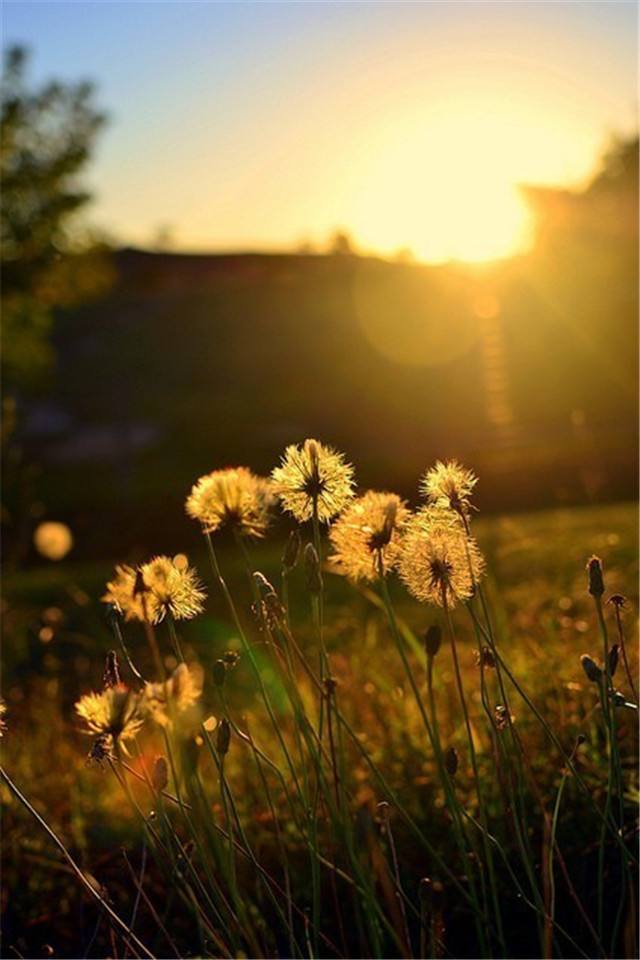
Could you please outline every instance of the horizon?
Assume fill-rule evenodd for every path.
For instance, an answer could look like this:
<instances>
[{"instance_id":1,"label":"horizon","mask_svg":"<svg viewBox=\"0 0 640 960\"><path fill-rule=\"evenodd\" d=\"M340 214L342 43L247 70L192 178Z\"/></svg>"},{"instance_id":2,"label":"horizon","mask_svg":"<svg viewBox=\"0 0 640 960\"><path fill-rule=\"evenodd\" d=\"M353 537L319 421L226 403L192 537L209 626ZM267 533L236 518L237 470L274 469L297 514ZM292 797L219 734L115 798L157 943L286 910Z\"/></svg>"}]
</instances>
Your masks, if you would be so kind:
<instances>
[{"instance_id":1,"label":"horizon","mask_svg":"<svg viewBox=\"0 0 640 960\"><path fill-rule=\"evenodd\" d=\"M22 43L33 51L29 72L34 81L92 79L97 85L96 103L110 115L86 181L95 195L89 219L117 245L149 249L162 244L175 253L292 252L308 243L320 253L336 230L348 233L358 252L388 259L407 249L419 263L484 262L524 253L532 242L532 217L518 189L521 184L576 189L586 186L612 136L636 134L637 9L635 3L464 4L232 4L7 2L3 10L4 44Z\"/></svg>"}]
</instances>

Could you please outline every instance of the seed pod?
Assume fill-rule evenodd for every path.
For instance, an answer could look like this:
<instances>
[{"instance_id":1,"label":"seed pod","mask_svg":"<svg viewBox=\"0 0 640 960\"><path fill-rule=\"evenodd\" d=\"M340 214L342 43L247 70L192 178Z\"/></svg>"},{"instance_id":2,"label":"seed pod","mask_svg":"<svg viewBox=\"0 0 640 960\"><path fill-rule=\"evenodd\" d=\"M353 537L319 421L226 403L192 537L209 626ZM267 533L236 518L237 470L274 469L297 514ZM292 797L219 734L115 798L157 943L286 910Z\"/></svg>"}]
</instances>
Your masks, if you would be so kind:
<instances>
[{"instance_id":1,"label":"seed pod","mask_svg":"<svg viewBox=\"0 0 640 960\"><path fill-rule=\"evenodd\" d=\"M588 590L591 595L595 597L601 597L604 593L604 589L602 562L597 556L593 555L589 560L587 565L588 575Z\"/></svg>"},{"instance_id":2,"label":"seed pod","mask_svg":"<svg viewBox=\"0 0 640 960\"><path fill-rule=\"evenodd\" d=\"M306 575L307 587L310 593L315 594L319 594L322 590L322 581L319 558L313 543L308 543L305 548L304 553L304 559Z\"/></svg>"},{"instance_id":3,"label":"seed pod","mask_svg":"<svg viewBox=\"0 0 640 960\"><path fill-rule=\"evenodd\" d=\"M218 725L216 737L216 750L220 756L225 756L229 750L231 731L230 724L226 718L222 718Z\"/></svg>"},{"instance_id":4,"label":"seed pod","mask_svg":"<svg viewBox=\"0 0 640 960\"><path fill-rule=\"evenodd\" d=\"M440 649L442 633L439 624L432 624L425 633L424 638L424 644L427 657L434 658Z\"/></svg>"},{"instance_id":5,"label":"seed pod","mask_svg":"<svg viewBox=\"0 0 640 960\"><path fill-rule=\"evenodd\" d=\"M457 752L453 746L450 746L445 750L444 757L445 768L450 776L455 776L458 768L458 756Z\"/></svg>"},{"instance_id":6,"label":"seed pod","mask_svg":"<svg viewBox=\"0 0 640 960\"><path fill-rule=\"evenodd\" d=\"M496 663L495 658L491 650L488 646L483 646L478 654L476 650L476 661L477 665L487 668L496 668Z\"/></svg>"},{"instance_id":7,"label":"seed pod","mask_svg":"<svg viewBox=\"0 0 640 960\"><path fill-rule=\"evenodd\" d=\"M168 768L166 758L160 754L155 760L151 779L154 790L159 793L166 789L168 782Z\"/></svg>"},{"instance_id":8,"label":"seed pod","mask_svg":"<svg viewBox=\"0 0 640 960\"><path fill-rule=\"evenodd\" d=\"M293 569L297 564L299 559L301 548L301 541L300 534L297 528L290 532L282 558L282 566L287 571Z\"/></svg>"},{"instance_id":9,"label":"seed pod","mask_svg":"<svg viewBox=\"0 0 640 960\"><path fill-rule=\"evenodd\" d=\"M586 675L589 680L596 683L599 682L602 676L602 670L593 659L593 658L586 654L581 656L581 664Z\"/></svg>"},{"instance_id":10,"label":"seed pod","mask_svg":"<svg viewBox=\"0 0 640 960\"><path fill-rule=\"evenodd\" d=\"M608 662L609 673L612 677L615 673L618 665L619 659L619 644L615 644L609 649Z\"/></svg>"},{"instance_id":11,"label":"seed pod","mask_svg":"<svg viewBox=\"0 0 640 960\"><path fill-rule=\"evenodd\" d=\"M620 594L614 594L608 599L607 604L613 605L618 608L625 606L626 602L626 598Z\"/></svg>"},{"instance_id":12,"label":"seed pod","mask_svg":"<svg viewBox=\"0 0 640 960\"><path fill-rule=\"evenodd\" d=\"M219 659L215 661L212 672L214 684L217 688L221 688L224 686L226 677L226 665L223 659Z\"/></svg>"},{"instance_id":13,"label":"seed pod","mask_svg":"<svg viewBox=\"0 0 640 960\"><path fill-rule=\"evenodd\" d=\"M105 661L105 666L103 676L103 685L104 689L114 687L121 683L121 679L119 669L119 665L116 651L110 650L107 654Z\"/></svg>"}]
</instances>

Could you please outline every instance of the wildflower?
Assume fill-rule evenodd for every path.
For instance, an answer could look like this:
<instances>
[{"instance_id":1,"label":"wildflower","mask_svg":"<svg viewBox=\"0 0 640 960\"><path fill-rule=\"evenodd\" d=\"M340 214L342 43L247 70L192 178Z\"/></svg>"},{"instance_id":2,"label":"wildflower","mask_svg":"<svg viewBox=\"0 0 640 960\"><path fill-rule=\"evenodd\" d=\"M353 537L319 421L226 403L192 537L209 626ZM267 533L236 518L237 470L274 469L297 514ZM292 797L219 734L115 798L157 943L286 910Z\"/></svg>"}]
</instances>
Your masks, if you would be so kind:
<instances>
[{"instance_id":1,"label":"wildflower","mask_svg":"<svg viewBox=\"0 0 640 960\"><path fill-rule=\"evenodd\" d=\"M117 565L115 569L115 577L106 584L106 593L102 596L102 601L111 605L122 614L127 621L133 620L155 622L158 615L158 606L143 578L140 571L128 565Z\"/></svg>"},{"instance_id":2,"label":"wildflower","mask_svg":"<svg viewBox=\"0 0 640 960\"><path fill-rule=\"evenodd\" d=\"M335 554L329 559L337 565L338 570L352 580L373 580L385 575L397 565L400 551L400 533L409 516L409 512L404 501L395 494L369 491L348 506L331 527L329 535Z\"/></svg>"},{"instance_id":3,"label":"wildflower","mask_svg":"<svg viewBox=\"0 0 640 960\"><path fill-rule=\"evenodd\" d=\"M178 665L171 675L166 681L146 684L142 695L146 706L156 721L163 726L167 726L175 714L183 713L197 702L202 692L202 670L194 665L188 665L183 662Z\"/></svg>"},{"instance_id":4,"label":"wildflower","mask_svg":"<svg viewBox=\"0 0 640 960\"><path fill-rule=\"evenodd\" d=\"M602 565L602 561L597 556L593 555L589 560L587 564L588 578L588 590L591 595L595 597L601 597L604 592L604 587Z\"/></svg>"},{"instance_id":5,"label":"wildflower","mask_svg":"<svg viewBox=\"0 0 640 960\"><path fill-rule=\"evenodd\" d=\"M219 469L200 478L192 488L186 502L186 512L192 518L199 521L206 533L212 533L224 527L233 528L243 535L258 538L263 537L269 524L270 511L275 501L275 496L271 482L267 479L257 476L246 467Z\"/></svg>"},{"instance_id":6,"label":"wildflower","mask_svg":"<svg viewBox=\"0 0 640 960\"><path fill-rule=\"evenodd\" d=\"M253 576L259 599L252 605L252 609L258 620L261 629L273 630L279 628L285 620L285 609L273 586L261 572L255 571Z\"/></svg>"},{"instance_id":7,"label":"wildflower","mask_svg":"<svg viewBox=\"0 0 640 960\"><path fill-rule=\"evenodd\" d=\"M475 541L464 532L459 525L447 518L447 512L437 507L425 507L408 520L402 541L399 568L400 575L412 595L421 601L443 606L454 607L457 602L472 597L477 582L484 570L485 564L484 559Z\"/></svg>"},{"instance_id":8,"label":"wildflower","mask_svg":"<svg viewBox=\"0 0 640 960\"><path fill-rule=\"evenodd\" d=\"M86 732L103 738L103 746L132 739L137 733L144 722L145 712L141 696L122 683L104 689L101 693L91 693L83 696L75 705L76 714L86 723Z\"/></svg>"},{"instance_id":9,"label":"wildflower","mask_svg":"<svg viewBox=\"0 0 640 960\"><path fill-rule=\"evenodd\" d=\"M469 470L463 467L455 460L444 462L438 461L425 475L421 483L421 491L426 497L429 503L452 510L463 518L467 518L470 508L470 499L478 478Z\"/></svg>"},{"instance_id":10,"label":"wildflower","mask_svg":"<svg viewBox=\"0 0 640 960\"><path fill-rule=\"evenodd\" d=\"M593 659L593 658L585 654L580 658L583 669L588 679L592 682L599 682L602 676L602 670Z\"/></svg>"},{"instance_id":11,"label":"wildflower","mask_svg":"<svg viewBox=\"0 0 640 960\"><path fill-rule=\"evenodd\" d=\"M137 569L127 565L117 565L115 578L107 584L107 591L102 598L103 602L111 604L127 619L158 623L168 614L175 620L191 619L202 611L205 594L200 584L195 570L182 562L178 563L166 556L158 556Z\"/></svg>"},{"instance_id":12,"label":"wildflower","mask_svg":"<svg viewBox=\"0 0 640 960\"><path fill-rule=\"evenodd\" d=\"M273 469L272 478L284 509L291 513L299 523L312 519L315 510L320 521L327 522L340 513L353 496L353 467L346 462L342 454L312 439L308 439L300 446L290 445L286 449L279 467Z\"/></svg>"},{"instance_id":13,"label":"wildflower","mask_svg":"<svg viewBox=\"0 0 640 960\"><path fill-rule=\"evenodd\" d=\"M196 570L183 562L177 562L166 556L158 556L142 566L141 571L145 583L148 587L157 610L155 622L162 620L166 614L176 620L191 619L202 612L204 599L206 595L198 579Z\"/></svg>"}]
</instances>

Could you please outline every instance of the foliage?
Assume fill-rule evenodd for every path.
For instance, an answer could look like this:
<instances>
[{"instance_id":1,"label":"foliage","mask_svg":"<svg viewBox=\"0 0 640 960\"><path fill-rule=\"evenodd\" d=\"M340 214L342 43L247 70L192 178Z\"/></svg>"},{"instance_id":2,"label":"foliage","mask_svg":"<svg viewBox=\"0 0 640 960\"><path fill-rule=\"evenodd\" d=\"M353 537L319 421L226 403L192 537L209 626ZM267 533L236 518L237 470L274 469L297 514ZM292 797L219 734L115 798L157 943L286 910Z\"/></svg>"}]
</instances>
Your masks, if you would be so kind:
<instances>
[{"instance_id":1,"label":"foliage","mask_svg":"<svg viewBox=\"0 0 640 960\"><path fill-rule=\"evenodd\" d=\"M487 620L478 597L456 607L453 621L473 739L466 737L444 612L416 605L392 582L388 606L381 584L350 586L324 568L320 610L304 568L280 568L281 537L253 544L217 533L206 615L192 621L158 626L156 636L168 672L183 656L204 666L203 704L163 708L164 724L149 723L137 746L98 765L82 766L89 745L71 726L73 700L101 682L100 658L123 629L128 652L145 679L158 675L145 624L113 622L113 638L95 607L102 571L43 570L13 577L4 624L15 650L5 683L9 698L6 768L49 821L94 885L155 955L481 956L489 946L478 939L484 929L496 956L597 955L600 936L609 955L633 956L633 937L617 846L598 814L610 803L611 816L624 818L631 855L636 789L636 729L632 709L618 707L616 740L626 785L624 794L609 781L615 756L594 684L582 672L578 655L588 651L602 663L597 610L587 592L586 556L595 549L606 557L606 594L623 592L636 582L633 511L616 507L470 522L488 560ZM5 917L5 941L26 955L46 940L55 952L112 955L121 934L97 907L81 901L76 878L59 870L48 839L33 830L27 814L7 788L5 882L16 891ZM506 717L499 673L485 654L482 671L476 662L475 615L510 674L503 677L511 721ZM443 642L427 673L420 637L434 623L443 629ZM324 644L334 683L323 696L317 685ZM485 901L481 888L493 858L498 898ZM121 673L136 697L141 683L122 657ZM436 716L444 765L424 725ZM618 637L613 606L604 606L611 644ZM483 808L496 849L483 846ZM324 753L314 746L324 707ZM630 638L633 609L627 604L621 620ZM500 945L496 922L499 910L508 952ZM42 906L54 898L62 907L53 917ZM621 664L615 684L630 695ZM154 766L158 754L172 760L164 771ZM473 818L460 835L458 815ZM283 588L272 590L256 569ZM541 714L537 718L518 687Z\"/></svg>"},{"instance_id":2,"label":"foliage","mask_svg":"<svg viewBox=\"0 0 640 960\"><path fill-rule=\"evenodd\" d=\"M103 251L80 234L76 217L90 199L79 178L89 159L97 135L106 118L93 107L94 90L88 82L70 86L53 81L32 92L26 85L27 54L16 46L6 51L2 84L0 166L2 189L0 200L0 248L3 265L3 360L6 391L35 384L53 361L49 338L53 308L73 305L106 289L110 277Z\"/></svg>"}]
</instances>

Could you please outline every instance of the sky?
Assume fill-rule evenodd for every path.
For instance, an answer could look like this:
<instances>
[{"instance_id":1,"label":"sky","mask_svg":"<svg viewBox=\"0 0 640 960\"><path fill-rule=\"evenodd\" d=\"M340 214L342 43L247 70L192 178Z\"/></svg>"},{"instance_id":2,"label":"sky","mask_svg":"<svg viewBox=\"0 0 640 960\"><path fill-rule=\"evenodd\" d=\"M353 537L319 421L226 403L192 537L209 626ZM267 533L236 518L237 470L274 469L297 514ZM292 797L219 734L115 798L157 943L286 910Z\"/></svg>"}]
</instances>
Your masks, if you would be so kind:
<instances>
[{"instance_id":1,"label":"sky","mask_svg":"<svg viewBox=\"0 0 640 960\"><path fill-rule=\"evenodd\" d=\"M611 135L636 131L637 11L635 2L449 2L310 3L108 2L36 2L3 0L3 45L22 43L32 49L31 81L93 79L98 103L110 116L86 178L95 195L90 220L118 242L149 246L163 230L177 248L193 250L284 249L305 244L322 245L336 228L346 229L361 249L390 255L405 247L426 261L491 259L525 249L532 229L518 183L581 186L587 181Z\"/></svg>"}]
</instances>

